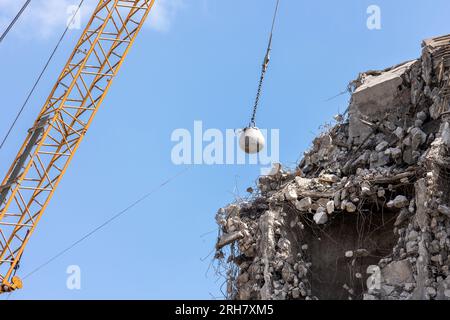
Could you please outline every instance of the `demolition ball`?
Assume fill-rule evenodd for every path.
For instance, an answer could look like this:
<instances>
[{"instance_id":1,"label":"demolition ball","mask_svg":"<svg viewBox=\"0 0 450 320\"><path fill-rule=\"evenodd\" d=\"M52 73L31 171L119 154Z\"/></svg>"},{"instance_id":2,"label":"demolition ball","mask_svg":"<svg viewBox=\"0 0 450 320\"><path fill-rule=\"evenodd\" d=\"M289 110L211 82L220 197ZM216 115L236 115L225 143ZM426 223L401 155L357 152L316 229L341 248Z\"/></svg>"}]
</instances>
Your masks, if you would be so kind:
<instances>
[{"instance_id":1,"label":"demolition ball","mask_svg":"<svg viewBox=\"0 0 450 320\"><path fill-rule=\"evenodd\" d=\"M265 144L265 140L263 135L259 129L255 127L248 127L243 130L240 136L239 143L240 147L245 153L250 154L254 154L260 152L264 148Z\"/></svg>"}]
</instances>

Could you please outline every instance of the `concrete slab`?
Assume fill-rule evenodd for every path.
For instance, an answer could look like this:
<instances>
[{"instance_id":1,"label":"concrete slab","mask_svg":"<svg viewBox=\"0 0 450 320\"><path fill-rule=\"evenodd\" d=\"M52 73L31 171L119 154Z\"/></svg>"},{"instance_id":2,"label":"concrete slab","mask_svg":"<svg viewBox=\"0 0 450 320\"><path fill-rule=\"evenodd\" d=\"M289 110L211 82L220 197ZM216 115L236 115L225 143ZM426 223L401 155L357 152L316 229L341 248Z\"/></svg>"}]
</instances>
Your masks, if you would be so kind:
<instances>
[{"instance_id":1,"label":"concrete slab","mask_svg":"<svg viewBox=\"0 0 450 320\"><path fill-rule=\"evenodd\" d=\"M371 132L371 128L361 122L360 119L380 120L388 113L393 111L400 106L397 102L399 94L398 89L403 82L402 75L410 69L410 67L418 60L414 60L393 68L380 74L376 73L375 75L367 75L362 79L363 83L355 90L352 96L352 101L349 108L349 117L350 121L349 130L349 136L353 144L357 144L364 140Z\"/></svg>"}]
</instances>

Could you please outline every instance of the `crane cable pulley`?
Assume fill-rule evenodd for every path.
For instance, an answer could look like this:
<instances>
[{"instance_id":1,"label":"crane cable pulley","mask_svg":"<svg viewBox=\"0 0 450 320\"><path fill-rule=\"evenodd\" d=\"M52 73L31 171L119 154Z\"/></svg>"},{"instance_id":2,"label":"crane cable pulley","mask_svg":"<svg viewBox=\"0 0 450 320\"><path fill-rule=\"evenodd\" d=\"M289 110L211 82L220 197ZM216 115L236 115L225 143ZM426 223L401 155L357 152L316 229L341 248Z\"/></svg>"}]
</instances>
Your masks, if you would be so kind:
<instances>
[{"instance_id":1,"label":"crane cable pulley","mask_svg":"<svg viewBox=\"0 0 450 320\"><path fill-rule=\"evenodd\" d=\"M252 128L256 127L256 116L259 104L259 102L262 90L262 86L264 81L265 75L267 71L270 60L270 55L272 48L272 44L273 34L277 16L279 5L280 0L277 0L273 18L272 23L268 44L262 66L260 78L256 96L251 119L248 128Z\"/></svg>"}]
</instances>

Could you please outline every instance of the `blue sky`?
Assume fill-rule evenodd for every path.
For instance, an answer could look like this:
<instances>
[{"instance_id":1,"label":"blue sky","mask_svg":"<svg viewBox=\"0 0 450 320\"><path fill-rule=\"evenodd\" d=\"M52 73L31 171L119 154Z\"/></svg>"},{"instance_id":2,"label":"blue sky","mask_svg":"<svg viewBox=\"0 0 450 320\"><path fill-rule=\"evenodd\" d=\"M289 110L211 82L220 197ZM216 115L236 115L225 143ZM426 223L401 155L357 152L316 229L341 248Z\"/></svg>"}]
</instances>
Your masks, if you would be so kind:
<instances>
[{"instance_id":1,"label":"blue sky","mask_svg":"<svg viewBox=\"0 0 450 320\"><path fill-rule=\"evenodd\" d=\"M178 128L193 130L194 120L202 120L204 128L238 128L247 123L255 92L274 4L273 0L167 0L161 1L137 40L111 90L30 242L23 257L19 274L24 275L137 199L186 167L174 165L171 160L171 133ZM90 238L25 280L25 288L13 294L10 299L208 299L221 296L219 288L223 281L209 267L216 238L215 214L218 208L234 200L237 193L244 196L246 187L253 185L260 171L257 165L197 165ZM447 0L424 1L388 0L311 1L281 0L279 19L274 38L272 60L264 90L258 120L259 127L280 129L280 161L292 167L308 147L319 127L347 106L348 96L341 96L330 101L325 101L345 89L348 82L364 70L384 68L419 56L421 39L450 32L449 10L450 4ZM17 26L0 46L0 91L2 99L0 118L0 135L4 134L63 29L66 18L66 7L53 0L35 0ZM6 171L49 92L80 32L75 30L70 32L8 142L0 152L0 172ZM367 7L375 3L381 8L382 30L370 30L366 27ZM68 265L78 265L81 269L81 290L69 290L66 285ZM17 1L0 0L0 26L2 30L17 8ZM81 23L86 23L90 11L87 6ZM64 5L76 2L65 0Z\"/></svg>"}]
</instances>

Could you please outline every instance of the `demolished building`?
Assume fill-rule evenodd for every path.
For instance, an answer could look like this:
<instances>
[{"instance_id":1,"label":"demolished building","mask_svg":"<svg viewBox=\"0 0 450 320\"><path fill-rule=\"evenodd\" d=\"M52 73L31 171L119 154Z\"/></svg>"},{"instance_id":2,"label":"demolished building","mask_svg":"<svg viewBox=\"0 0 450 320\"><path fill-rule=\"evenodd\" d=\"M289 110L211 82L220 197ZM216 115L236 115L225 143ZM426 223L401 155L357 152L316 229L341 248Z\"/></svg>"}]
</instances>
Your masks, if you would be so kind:
<instances>
[{"instance_id":1,"label":"demolished building","mask_svg":"<svg viewBox=\"0 0 450 320\"><path fill-rule=\"evenodd\" d=\"M380 71L369 71L361 74L349 86L352 95L347 113L336 117L336 124L314 140L311 149L307 151L295 170L287 170L277 165L271 174L258 178L258 188L247 200L234 203L220 209L216 216L219 232L215 256L226 271L227 288L226 293L228 299L429 299L450 300L450 35L424 40L421 58Z\"/></svg>"}]
</instances>

